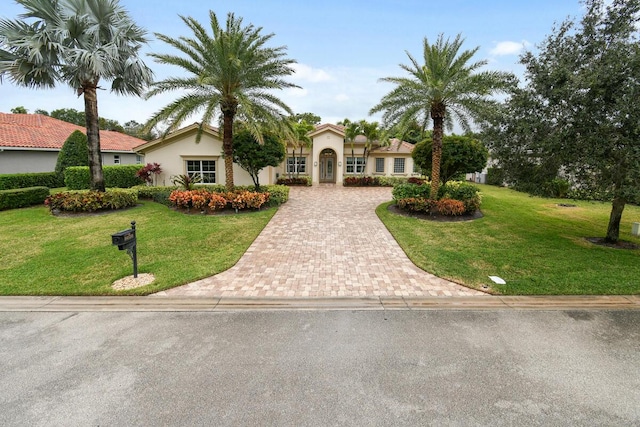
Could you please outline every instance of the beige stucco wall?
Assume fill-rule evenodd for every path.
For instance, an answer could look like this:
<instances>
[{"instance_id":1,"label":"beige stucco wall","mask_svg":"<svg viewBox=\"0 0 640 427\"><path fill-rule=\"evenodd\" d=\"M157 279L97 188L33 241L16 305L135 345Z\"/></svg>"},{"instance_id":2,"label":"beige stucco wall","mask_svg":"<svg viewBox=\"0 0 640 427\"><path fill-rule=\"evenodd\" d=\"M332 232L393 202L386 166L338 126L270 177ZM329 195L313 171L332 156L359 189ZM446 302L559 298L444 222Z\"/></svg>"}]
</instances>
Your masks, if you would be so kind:
<instances>
[{"instance_id":1,"label":"beige stucco wall","mask_svg":"<svg viewBox=\"0 0 640 427\"><path fill-rule=\"evenodd\" d=\"M145 150L145 163L159 163L163 171L157 179L157 185L172 185L171 178L178 175L186 174L186 160L212 160L216 162L216 183L225 184L225 170L222 146L222 140L207 132L203 133L201 140L197 145L195 142L196 130L173 136ZM234 163L234 185L254 185L250 175ZM275 182L275 172L272 167L267 167L260 172L259 179L261 185L267 185Z\"/></svg>"},{"instance_id":2,"label":"beige stucco wall","mask_svg":"<svg viewBox=\"0 0 640 427\"><path fill-rule=\"evenodd\" d=\"M343 181L343 176L345 168L345 161L344 157L345 147L343 136L337 134L329 130L324 132L313 137L313 151L311 164L312 168L312 182L314 185L319 183L320 173L318 162L320 154L325 149L330 148L336 152L338 164L335 166L336 176L336 185L342 185Z\"/></svg>"}]
</instances>

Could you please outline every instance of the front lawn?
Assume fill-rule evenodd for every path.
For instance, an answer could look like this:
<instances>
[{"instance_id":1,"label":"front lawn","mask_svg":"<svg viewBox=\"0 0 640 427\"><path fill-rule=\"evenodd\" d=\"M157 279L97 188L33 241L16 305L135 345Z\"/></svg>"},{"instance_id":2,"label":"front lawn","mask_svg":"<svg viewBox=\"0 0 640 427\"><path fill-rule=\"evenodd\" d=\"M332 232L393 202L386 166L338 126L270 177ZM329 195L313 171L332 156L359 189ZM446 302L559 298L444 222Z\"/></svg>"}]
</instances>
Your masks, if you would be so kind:
<instances>
[{"instance_id":1,"label":"front lawn","mask_svg":"<svg viewBox=\"0 0 640 427\"><path fill-rule=\"evenodd\" d=\"M142 202L141 206L124 211L82 216L54 216L43 206L0 212L0 295L109 295L114 294L143 295L173 287L216 274L229 268L235 264L276 212L275 208L256 212L231 215L185 215L153 202ZM151 285L129 291L115 292L110 285L116 280L132 274L132 261L126 253L111 245L111 234L129 228L132 220L136 221L137 228L139 273L153 273L157 280Z\"/></svg>"},{"instance_id":2,"label":"front lawn","mask_svg":"<svg viewBox=\"0 0 640 427\"><path fill-rule=\"evenodd\" d=\"M600 247L586 241L585 237L604 237L611 204L536 198L504 188L480 186L483 195L482 210L484 218L467 222L435 222L399 216L388 211L389 202L380 206L377 213L412 261L421 268L438 276L480 289L482 285L488 285L497 293L512 295L615 294L640 294L640 250L625 250ZM631 222L640 222L640 207L627 206L624 211L620 239L640 244L640 239L631 234ZM495 285L487 276L498 276L506 280L506 285ZM560 203L578 205L575 207L560 207Z\"/></svg>"}]
</instances>

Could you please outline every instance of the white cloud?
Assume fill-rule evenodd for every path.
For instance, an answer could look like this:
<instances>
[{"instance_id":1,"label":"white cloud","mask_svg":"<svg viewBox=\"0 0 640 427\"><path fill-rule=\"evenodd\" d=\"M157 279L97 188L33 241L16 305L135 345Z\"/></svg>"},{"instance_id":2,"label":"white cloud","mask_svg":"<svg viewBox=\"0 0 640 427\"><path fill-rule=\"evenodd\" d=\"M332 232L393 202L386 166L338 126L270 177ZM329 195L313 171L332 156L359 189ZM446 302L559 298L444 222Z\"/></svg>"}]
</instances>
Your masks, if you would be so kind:
<instances>
[{"instance_id":1,"label":"white cloud","mask_svg":"<svg viewBox=\"0 0 640 427\"><path fill-rule=\"evenodd\" d=\"M497 56L516 55L520 53L523 49L528 47L531 45L528 41L524 40L520 42L509 41L505 41L497 42L494 48L490 52L491 55Z\"/></svg>"},{"instance_id":2,"label":"white cloud","mask_svg":"<svg viewBox=\"0 0 640 427\"><path fill-rule=\"evenodd\" d=\"M302 82L300 81L315 83L332 80L332 76L324 70L320 69L315 69L307 65L303 64L292 64L291 67L295 73L292 77L293 80L297 82Z\"/></svg>"}]
</instances>

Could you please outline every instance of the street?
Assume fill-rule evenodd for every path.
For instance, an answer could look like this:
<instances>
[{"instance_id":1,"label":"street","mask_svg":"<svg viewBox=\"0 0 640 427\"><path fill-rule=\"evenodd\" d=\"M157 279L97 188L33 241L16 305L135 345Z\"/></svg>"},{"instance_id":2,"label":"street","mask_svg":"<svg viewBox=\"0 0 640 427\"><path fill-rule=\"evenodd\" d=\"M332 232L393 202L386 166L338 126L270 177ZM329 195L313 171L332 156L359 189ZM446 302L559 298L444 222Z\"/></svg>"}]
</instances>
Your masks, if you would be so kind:
<instances>
[{"instance_id":1,"label":"street","mask_svg":"<svg viewBox=\"0 0 640 427\"><path fill-rule=\"evenodd\" d=\"M492 310L354 311L248 311L223 313L199 312L0 312L0 425L68 426L79 425L351 425L355 426L400 425L640 425L640 310L595 311Z\"/></svg>"}]
</instances>

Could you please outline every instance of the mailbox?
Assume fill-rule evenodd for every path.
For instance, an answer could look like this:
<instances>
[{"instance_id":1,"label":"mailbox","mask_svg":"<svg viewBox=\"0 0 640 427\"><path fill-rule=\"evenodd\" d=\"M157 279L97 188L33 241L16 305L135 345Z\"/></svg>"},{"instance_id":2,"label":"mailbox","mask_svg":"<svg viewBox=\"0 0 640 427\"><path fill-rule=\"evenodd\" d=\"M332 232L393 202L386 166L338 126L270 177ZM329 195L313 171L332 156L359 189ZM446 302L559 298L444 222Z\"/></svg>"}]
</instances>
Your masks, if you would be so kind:
<instances>
[{"instance_id":1,"label":"mailbox","mask_svg":"<svg viewBox=\"0 0 640 427\"><path fill-rule=\"evenodd\" d=\"M130 249L136 244L136 240L135 229L128 229L112 234L112 245L117 246L119 250Z\"/></svg>"},{"instance_id":2,"label":"mailbox","mask_svg":"<svg viewBox=\"0 0 640 427\"><path fill-rule=\"evenodd\" d=\"M136 222L132 220L131 225L131 229L124 230L111 235L112 239L112 245L117 246L119 250L126 250L132 259L133 265L134 278L137 278L138 274L137 263L137 250L136 227Z\"/></svg>"}]
</instances>

